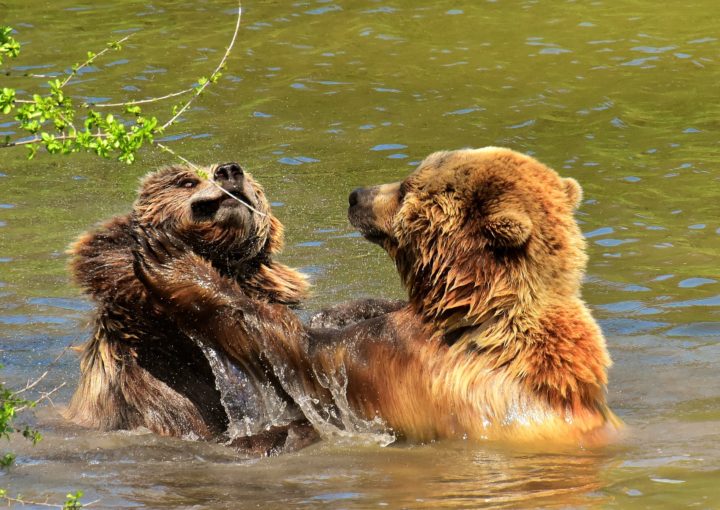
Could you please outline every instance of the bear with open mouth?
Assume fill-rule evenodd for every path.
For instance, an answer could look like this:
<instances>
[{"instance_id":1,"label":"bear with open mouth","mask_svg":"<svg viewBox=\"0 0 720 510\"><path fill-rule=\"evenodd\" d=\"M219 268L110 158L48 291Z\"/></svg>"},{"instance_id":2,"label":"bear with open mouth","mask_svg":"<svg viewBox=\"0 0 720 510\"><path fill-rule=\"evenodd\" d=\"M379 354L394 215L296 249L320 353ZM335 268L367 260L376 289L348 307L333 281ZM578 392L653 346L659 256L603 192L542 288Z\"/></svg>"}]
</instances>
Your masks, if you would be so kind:
<instances>
[{"instance_id":1,"label":"bear with open mouth","mask_svg":"<svg viewBox=\"0 0 720 510\"><path fill-rule=\"evenodd\" d=\"M281 305L259 303L205 260L185 255L186 249L162 233L137 253L136 271L158 298L183 311L185 332L213 338L221 345L247 345L262 353L285 375L277 378L294 401L309 400L327 408L347 406L367 421L378 418L398 437L417 443L446 438L534 443L551 449L552 445L600 445L612 440L623 426L608 407L605 390L610 359L601 330L580 297L581 282L586 264L585 243L573 214L583 197L580 186L529 156L508 149L492 148L438 152L427 157L412 174L400 182L357 190L350 195L349 220L367 239L382 246L395 263L408 293L408 304L390 304L383 313L340 329L303 328L291 310ZM191 302L181 297L180 288L206 287L202 300ZM282 317L273 328L266 327L269 317Z\"/></svg>"}]
</instances>

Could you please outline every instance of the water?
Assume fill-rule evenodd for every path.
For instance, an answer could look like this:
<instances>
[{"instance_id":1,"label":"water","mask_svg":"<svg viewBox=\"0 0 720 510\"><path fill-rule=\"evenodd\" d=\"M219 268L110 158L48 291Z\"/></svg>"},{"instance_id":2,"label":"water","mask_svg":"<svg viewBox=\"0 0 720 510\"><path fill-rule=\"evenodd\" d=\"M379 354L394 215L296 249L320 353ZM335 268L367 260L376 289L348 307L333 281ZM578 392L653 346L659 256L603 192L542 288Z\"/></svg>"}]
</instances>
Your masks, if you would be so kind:
<instances>
[{"instance_id":1,"label":"water","mask_svg":"<svg viewBox=\"0 0 720 510\"><path fill-rule=\"evenodd\" d=\"M281 426L301 417L298 413L292 411L270 383L260 383L254 376L252 370L246 370L246 366L238 367L222 352L201 342L197 342L207 359L215 377L215 384L221 395L221 402L229 420L227 434L230 440L240 437L251 436L257 434L274 426Z\"/></svg>"},{"instance_id":2,"label":"water","mask_svg":"<svg viewBox=\"0 0 720 510\"><path fill-rule=\"evenodd\" d=\"M661 4L647 0L596 1L432 2L358 0L354 2L246 2L242 33L222 79L168 135L171 147L196 163L239 160L262 182L288 232L284 261L311 274L316 288L307 310L362 296L403 297L395 271L381 250L357 237L345 220L346 194L356 186L398 180L430 151L497 144L532 154L583 185L586 195L578 217L588 238L590 262L583 294L603 326L615 364L610 374L609 403L630 428L626 441L605 450L551 455L462 442L386 447L341 437L281 458L248 461L219 445L163 438L141 433L104 433L82 430L64 422L50 405L37 411L34 420L46 436L38 446L12 443L20 462L0 483L39 501L81 488L96 507L199 508L404 508L720 508L720 323L718 165L719 4L713 0ZM0 168L0 333L5 381L18 386L38 374L70 342L80 343L87 333L89 304L67 280L65 248L76 235L100 220L129 209L140 174L172 159L156 151L144 151L141 165L130 167L81 155L65 158L43 156L26 163L22 152L5 150ZM213 69L233 29L233 2L84 2L62 0L49 4L11 0L3 3L1 20L17 27L24 50L16 68L45 73L60 72L109 40L137 31L122 52L108 55L80 77L72 89L76 95L117 100L163 95L188 86ZM43 383L46 390L67 381L53 400L59 408L68 400L78 373L76 357L66 354ZM2 76L2 83L33 91L42 81ZM166 120L170 107L147 109Z\"/></svg>"}]
</instances>

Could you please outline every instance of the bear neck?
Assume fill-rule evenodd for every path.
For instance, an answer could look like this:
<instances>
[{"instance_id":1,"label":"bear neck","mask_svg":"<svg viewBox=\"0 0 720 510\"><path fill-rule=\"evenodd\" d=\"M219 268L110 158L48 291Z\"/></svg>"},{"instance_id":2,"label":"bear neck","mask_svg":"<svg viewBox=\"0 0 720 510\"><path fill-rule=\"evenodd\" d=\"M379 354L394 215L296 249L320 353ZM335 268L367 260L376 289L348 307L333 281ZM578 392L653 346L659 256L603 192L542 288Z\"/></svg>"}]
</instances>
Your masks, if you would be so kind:
<instances>
[{"instance_id":1,"label":"bear neck","mask_svg":"<svg viewBox=\"0 0 720 510\"><path fill-rule=\"evenodd\" d=\"M409 291L409 302L415 313L420 316L430 335L454 350L459 349L478 357L478 362L494 370L504 370L525 383L530 390L559 410L595 408L606 411L604 391L610 360L601 331L573 286L555 286L542 280L520 262L515 264L492 264L465 263L461 260L454 266L441 266L435 260L402 274L418 275L406 281Z\"/></svg>"},{"instance_id":2,"label":"bear neck","mask_svg":"<svg viewBox=\"0 0 720 510\"><path fill-rule=\"evenodd\" d=\"M522 326L522 322L534 319L541 311L551 294L537 277L536 279L523 261L516 261L512 264L500 261L452 257L452 263L445 263L440 257L412 264L398 259L398 267L409 293L409 301L415 310L427 323L434 324L446 332L480 326L492 319L508 324L508 328L512 330Z\"/></svg>"},{"instance_id":3,"label":"bear neck","mask_svg":"<svg viewBox=\"0 0 720 510\"><path fill-rule=\"evenodd\" d=\"M215 257L211 258L212 264L222 275L233 279L241 285L248 280L257 274L262 264L268 262L267 257L257 255L249 259L226 257L219 258Z\"/></svg>"}]
</instances>

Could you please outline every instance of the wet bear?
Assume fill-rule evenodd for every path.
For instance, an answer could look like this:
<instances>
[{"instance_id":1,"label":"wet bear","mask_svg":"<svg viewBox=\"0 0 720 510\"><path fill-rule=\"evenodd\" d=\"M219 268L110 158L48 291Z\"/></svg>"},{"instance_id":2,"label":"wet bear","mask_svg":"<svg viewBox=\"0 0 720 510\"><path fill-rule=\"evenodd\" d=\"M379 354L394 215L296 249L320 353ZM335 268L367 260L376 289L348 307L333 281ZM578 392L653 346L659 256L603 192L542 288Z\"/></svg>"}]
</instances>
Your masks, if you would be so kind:
<instances>
[{"instance_id":1,"label":"wet bear","mask_svg":"<svg viewBox=\"0 0 720 510\"><path fill-rule=\"evenodd\" d=\"M607 406L605 392L610 359L601 331L581 297L581 283L587 261L584 239L573 216L583 194L577 181L563 177L533 158L508 149L489 147L482 149L432 153L412 174L400 182L356 190L350 197L349 221L369 240L380 245L390 255L409 294L409 306L387 318L381 337L394 340L369 349L366 362L357 368L355 388L366 388L356 403L365 413L381 415L390 426L413 440L456 437L583 444L602 444L614 436L621 424Z\"/></svg>"},{"instance_id":2,"label":"wet bear","mask_svg":"<svg viewBox=\"0 0 720 510\"><path fill-rule=\"evenodd\" d=\"M76 281L96 303L91 338L82 348L80 382L67 411L68 418L81 425L104 430L146 428L158 434L209 439L227 432L230 422L245 423L247 431L233 431L239 446L263 450L283 445L290 424L304 424L303 416L275 379L273 373L259 355L229 362L225 353L211 345L203 345L182 330L176 316L159 307L133 270L133 254L145 241L148 229L177 236L194 256L211 265L222 276L237 283L248 297L259 302L295 305L305 297L308 286L304 275L274 260L283 244L283 227L272 214L261 186L235 162L202 169L212 177L205 180L189 167L174 166L151 173L143 179L131 213L115 217L79 238L70 248L72 272ZM220 373L233 380L218 381ZM260 434L258 443L247 438ZM237 416L229 416L231 403Z\"/></svg>"},{"instance_id":3,"label":"wet bear","mask_svg":"<svg viewBox=\"0 0 720 510\"><path fill-rule=\"evenodd\" d=\"M393 260L408 291L408 303L379 316L338 329L304 329L290 309L255 302L239 286L201 259L183 256L184 250L166 239L153 240L157 249L142 251L137 269L149 280L148 288L190 316L216 319L186 321L187 332L215 338L219 344L247 345L263 353L287 376L278 378L293 400L316 403L303 408L307 417L317 410L331 417L348 408L365 420L379 419L397 436L417 443L443 438L493 439L536 443L547 449L559 444L594 445L608 442L622 426L606 403L607 370L611 363L602 333L579 294L586 262L585 243L573 215L583 195L580 186L529 156L507 149L491 148L433 153L401 182L356 190L350 196L349 220L369 240L383 247ZM182 300L176 287L210 287L201 301ZM284 317L280 328L267 329L267 316Z\"/></svg>"}]
</instances>

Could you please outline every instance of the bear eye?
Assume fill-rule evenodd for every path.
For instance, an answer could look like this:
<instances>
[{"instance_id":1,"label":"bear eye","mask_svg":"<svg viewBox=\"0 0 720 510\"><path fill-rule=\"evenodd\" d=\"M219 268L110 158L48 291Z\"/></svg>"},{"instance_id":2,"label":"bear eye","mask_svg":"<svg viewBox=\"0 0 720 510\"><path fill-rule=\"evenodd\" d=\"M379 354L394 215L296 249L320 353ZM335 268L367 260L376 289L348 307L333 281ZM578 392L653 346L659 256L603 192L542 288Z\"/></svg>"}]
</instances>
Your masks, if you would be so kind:
<instances>
[{"instance_id":1,"label":"bear eye","mask_svg":"<svg viewBox=\"0 0 720 510\"><path fill-rule=\"evenodd\" d=\"M177 186L183 188L194 188L200 182L195 179L187 178L186 179L182 179L178 184Z\"/></svg>"}]
</instances>

